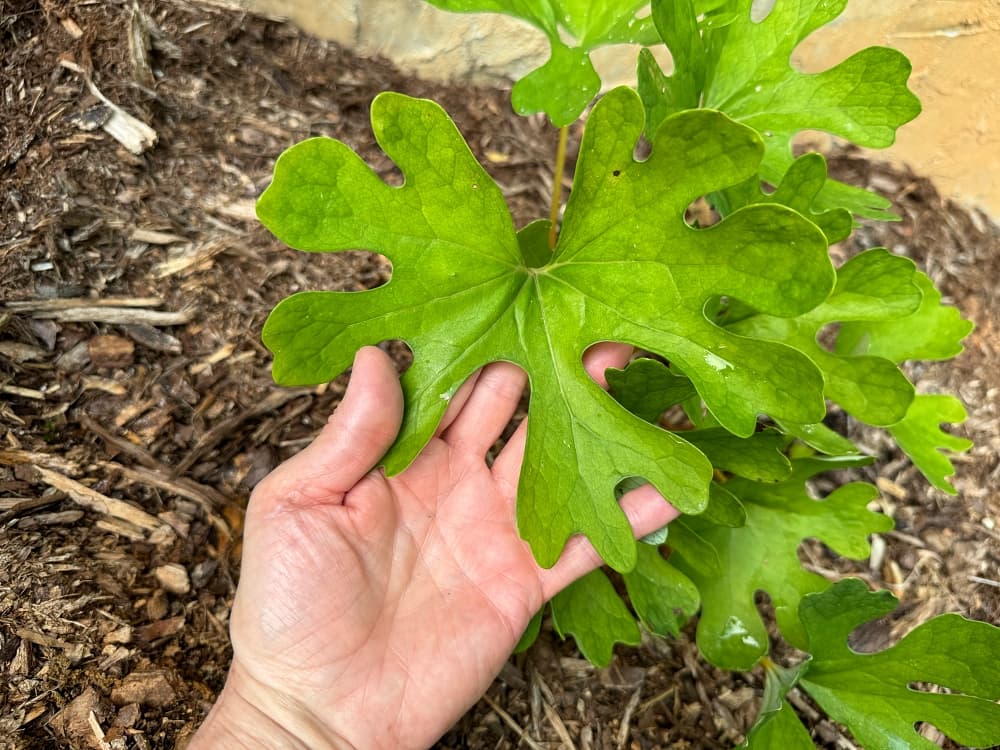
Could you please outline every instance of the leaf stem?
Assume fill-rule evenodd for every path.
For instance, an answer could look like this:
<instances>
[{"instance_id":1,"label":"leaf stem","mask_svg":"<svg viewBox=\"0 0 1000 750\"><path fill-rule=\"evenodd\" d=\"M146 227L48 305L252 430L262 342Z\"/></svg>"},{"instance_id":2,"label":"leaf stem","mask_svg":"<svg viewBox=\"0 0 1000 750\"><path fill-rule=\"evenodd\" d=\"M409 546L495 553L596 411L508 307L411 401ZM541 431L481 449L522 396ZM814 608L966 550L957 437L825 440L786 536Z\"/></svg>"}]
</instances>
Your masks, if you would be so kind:
<instances>
[{"instance_id":1,"label":"leaf stem","mask_svg":"<svg viewBox=\"0 0 1000 750\"><path fill-rule=\"evenodd\" d=\"M550 224L548 238L549 249L555 249L557 236L557 225L562 196L562 180L564 171L566 150L568 135L568 126L561 126L559 132L559 137L557 149L552 199L550 214Z\"/></svg>"}]
</instances>

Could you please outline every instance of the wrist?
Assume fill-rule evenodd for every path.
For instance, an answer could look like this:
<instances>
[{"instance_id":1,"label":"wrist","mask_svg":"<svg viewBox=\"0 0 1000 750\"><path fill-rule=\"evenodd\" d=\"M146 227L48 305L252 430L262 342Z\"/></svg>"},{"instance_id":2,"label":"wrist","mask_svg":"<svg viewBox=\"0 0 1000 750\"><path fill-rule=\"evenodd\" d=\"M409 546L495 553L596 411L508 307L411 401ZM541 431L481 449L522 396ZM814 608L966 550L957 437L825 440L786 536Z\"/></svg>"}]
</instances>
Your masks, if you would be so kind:
<instances>
[{"instance_id":1,"label":"wrist","mask_svg":"<svg viewBox=\"0 0 1000 750\"><path fill-rule=\"evenodd\" d=\"M186 750L354 750L354 746L334 732L320 719L296 704L293 700L253 681L234 663L222 692Z\"/></svg>"}]
</instances>

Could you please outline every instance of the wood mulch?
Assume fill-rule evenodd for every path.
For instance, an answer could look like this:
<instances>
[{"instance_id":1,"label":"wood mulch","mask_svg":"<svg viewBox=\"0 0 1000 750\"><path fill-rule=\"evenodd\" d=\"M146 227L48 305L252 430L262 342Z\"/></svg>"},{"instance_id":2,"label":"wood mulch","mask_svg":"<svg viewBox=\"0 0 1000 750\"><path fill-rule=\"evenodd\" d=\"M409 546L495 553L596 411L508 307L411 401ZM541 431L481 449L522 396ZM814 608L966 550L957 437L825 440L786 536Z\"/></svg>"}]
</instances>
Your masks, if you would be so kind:
<instances>
[{"instance_id":1,"label":"wood mulch","mask_svg":"<svg viewBox=\"0 0 1000 750\"><path fill-rule=\"evenodd\" d=\"M281 298L301 289L364 289L385 281L389 268L382 259L364 252L308 256L286 249L254 221L253 205L282 149L307 136L328 135L346 141L390 181L394 169L373 143L366 114L370 99L385 88L436 99L451 113L484 165L505 190L519 226L546 213L556 132L540 120L515 117L503 91L434 85L411 78L379 60L363 60L285 25L213 4L168 0L131 3L78 0L0 0L0 710L0 748L182 748L222 686L230 655L226 627L239 566L241 519L249 491L266 473L309 441L342 394L344 379L314 389L274 387L259 333L267 313ZM861 574L902 599L899 617L866 637L874 646L942 610L1000 622L1000 438L997 300L1000 263L997 229L981 214L944 201L926 180L844 153L834 158L833 169L894 198L904 221L861 227L844 254L880 244L915 258L978 326L957 363L922 364L911 371L920 390L957 392L971 414L959 433L975 438L976 448L958 459L957 499L932 490L879 433L848 427L880 460L866 477L877 483L898 527L879 542L871 565L837 560L818 543L802 546L806 564L828 575ZM595 670L546 628L534 650L510 662L489 692L437 746L441 748L722 748L735 744L752 721L761 692L762 675L722 673L699 660L690 627L677 641L648 638L639 649L621 649L608 669ZM795 695L819 746L852 747L847 735ZM390 346L402 366L406 347Z\"/></svg>"}]
</instances>

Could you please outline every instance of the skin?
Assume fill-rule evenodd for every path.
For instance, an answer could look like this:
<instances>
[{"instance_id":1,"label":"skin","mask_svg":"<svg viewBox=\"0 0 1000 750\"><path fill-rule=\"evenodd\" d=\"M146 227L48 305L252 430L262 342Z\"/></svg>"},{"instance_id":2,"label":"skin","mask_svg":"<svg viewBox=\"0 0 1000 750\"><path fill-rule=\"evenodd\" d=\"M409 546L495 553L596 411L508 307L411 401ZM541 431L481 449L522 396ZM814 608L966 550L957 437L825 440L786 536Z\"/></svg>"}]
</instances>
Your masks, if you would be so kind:
<instances>
[{"instance_id":1,"label":"skin","mask_svg":"<svg viewBox=\"0 0 1000 750\"><path fill-rule=\"evenodd\" d=\"M490 467L484 457L515 412L527 378L521 369L503 362L482 369L456 394L437 434L406 471L388 479L376 465L397 435L404 401L392 361L377 347L359 350L346 396L314 442L259 483L247 509L242 570L230 623L234 658L224 691L189 746L191 750L211 748L428 748L483 694L506 660L531 618L555 593L602 563L584 538L571 538L556 566L541 569L516 530L514 506L527 426L522 423ZM648 485L626 495L621 504L637 536L653 532L677 516L676 511ZM600 344L588 351L585 366L602 386L604 369L624 364L630 350L618 345Z\"/></svg>"}]
</instances>

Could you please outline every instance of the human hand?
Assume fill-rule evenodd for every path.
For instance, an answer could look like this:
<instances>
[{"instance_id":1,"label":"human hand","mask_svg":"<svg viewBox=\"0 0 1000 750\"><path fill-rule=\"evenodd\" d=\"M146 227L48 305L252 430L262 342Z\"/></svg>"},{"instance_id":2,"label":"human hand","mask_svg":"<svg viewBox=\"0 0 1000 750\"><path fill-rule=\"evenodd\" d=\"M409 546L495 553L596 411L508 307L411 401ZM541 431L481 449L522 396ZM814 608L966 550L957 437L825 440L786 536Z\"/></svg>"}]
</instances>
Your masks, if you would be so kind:
<instances>
[{"instance_id":1,"label":"human hand","mask_svg":"<svg viewBox=\"0 0 1000 750\"><path fill-rule=\"evenodd\" d=\"M515 412L527 379L514 364L492 363L458 391L435 437L405 471L389 479L374 466L395 439L402 418L403 398L393 364L381 350L370 346L358 351L346 396L314 443L266 477L252 494L246 517L242 571L231 619L234 659L225 689L189 749L233 747L427 748L487 689L535 613L562 588L602 563L590 543L573 537L552 569L540 568L516 529L514 507L527 427L522 423L490 467L484 457ZM678 515L649 484L626 495L621 502L637 536L651 533ZM628 350L619 345L595 345L584 360L589 372L602 384L606 367L623 365Z\"/></svg>"}]
</instances>

